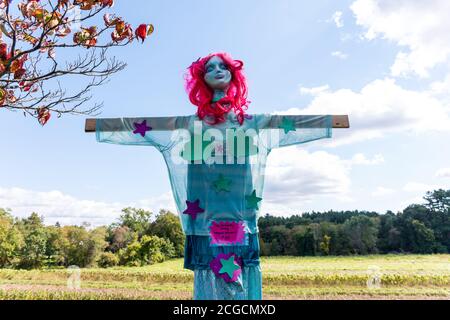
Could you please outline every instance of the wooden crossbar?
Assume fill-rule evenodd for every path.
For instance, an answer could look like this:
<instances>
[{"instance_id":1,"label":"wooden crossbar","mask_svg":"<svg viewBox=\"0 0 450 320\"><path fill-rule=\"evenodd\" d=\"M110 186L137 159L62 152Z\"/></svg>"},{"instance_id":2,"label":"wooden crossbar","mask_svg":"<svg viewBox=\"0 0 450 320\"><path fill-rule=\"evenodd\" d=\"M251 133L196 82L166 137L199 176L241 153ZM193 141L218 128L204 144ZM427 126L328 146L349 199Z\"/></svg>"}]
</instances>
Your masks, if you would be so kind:
<instances>
[{"instance_id":1,"label":"wooden crossbar","mask_svg":"<svg viewBox=\"0 0 450 320\"><path fill-rule=\"evenodd\" d=\"M268 124L267 128L277 128L281 122L281 118L287 118L291 120L301 120L304 124L300 127L305 128L318 128L323 127L323 121L319 122L313 120L319 116L315 115L273 115L272 121ZM333 128L350 128L349 119L348 115L333 115L332 121L333 123ZM156 123L174 123L174 119L177 117L143 117L139 118L127 118L133 120L137 122L143 119L151 120L152 119L157 119ZM125 131L126 129L122 126L123 120L122 118L116 118L112 119L109 119L112 124L108 131ZM85 128L85 132L91 133L96 131L96 123L97 119L86 119ZM152 130L165 130L178 129L172 127L170 128L162 126L160 127L156 127L152 125ZM187 123L182 121L179 123Z\"/></svg>"}]
</instances>

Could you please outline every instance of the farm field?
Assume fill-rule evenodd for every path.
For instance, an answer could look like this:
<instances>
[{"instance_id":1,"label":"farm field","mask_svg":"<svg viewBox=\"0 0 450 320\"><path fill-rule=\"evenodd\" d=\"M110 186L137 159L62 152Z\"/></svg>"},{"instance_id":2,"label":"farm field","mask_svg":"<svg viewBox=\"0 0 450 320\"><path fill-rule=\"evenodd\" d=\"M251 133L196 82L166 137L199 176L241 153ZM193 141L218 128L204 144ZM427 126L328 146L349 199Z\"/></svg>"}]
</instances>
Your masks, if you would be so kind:
<instances>
[{"instance_id":1,"label":"farm field","mask_svg":"<svg viewBox=\"0 0 450 320\"><path fill-rule=\"evenodd\" d=\"M351 257L262 257L261 262L263 273L263 299L270 299L450 299L450 255L375 255ZM144 267L119 267L107 269L80 269L79 288L68 286L69 271L65 269L37 270L28 271L4 269L0 270L0 299L166 299L192 299L193 279L193 271L183 270L183 259L175 259L163 263Z\"/></svg>"}]
</instances>

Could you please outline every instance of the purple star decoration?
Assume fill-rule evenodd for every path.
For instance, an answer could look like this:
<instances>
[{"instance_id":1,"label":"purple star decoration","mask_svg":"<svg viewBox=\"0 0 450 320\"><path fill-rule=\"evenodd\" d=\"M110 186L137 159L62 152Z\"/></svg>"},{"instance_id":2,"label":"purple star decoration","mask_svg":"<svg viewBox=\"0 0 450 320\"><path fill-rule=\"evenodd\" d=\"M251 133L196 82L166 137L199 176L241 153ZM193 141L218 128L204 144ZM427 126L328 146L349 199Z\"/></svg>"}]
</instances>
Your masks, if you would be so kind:
<instances>
[{"instance_id":1,"label":"purple star decoration","mask_svg":"<svg viewBox=\"0 0 450 320\"><path fill-rule=\"evenodd\" d=\"M199 206L200 202L198 198L197 200L193 202L186 200L187 208L184 212L183 210L183 214L187 214L191 216L193 218L191 219L196 219L197 215L197 214L205 212L204 211L204 209Z\"/></svg>"},{"instance_id":2,"label":"purple star decoration","mask_svg":"<svg viewBox=\"0 0 450 320\"><path fill-rule=\"evenodd\" d=\"M132 132L135 134L141 134L142 137L145 137L147 131L151 131L153 127L147 126L147 122L145 119L143 122L139 124L140 123L133 123L135 128L136 129Z\"/></svg>"},{"instance_id":3,"label":"purple star decoration","mask_svg":"<svg viewBox=\"0 0 450 320\"><path fill-rule=\"evenodd\" d=\"M226 254L224 253L219 253L210 263L210 267L216 276L222 278L226 283L236 282L239 276L241 275L242 271L242 258L233 253ZM232 276L231 278L227 272L221 273L220 272L223 267L224 267L222 261L223 260L228 260L232 257L234 257L234 264L238 265L240 267L234 271Z\"/></svg>"}]
</instances>

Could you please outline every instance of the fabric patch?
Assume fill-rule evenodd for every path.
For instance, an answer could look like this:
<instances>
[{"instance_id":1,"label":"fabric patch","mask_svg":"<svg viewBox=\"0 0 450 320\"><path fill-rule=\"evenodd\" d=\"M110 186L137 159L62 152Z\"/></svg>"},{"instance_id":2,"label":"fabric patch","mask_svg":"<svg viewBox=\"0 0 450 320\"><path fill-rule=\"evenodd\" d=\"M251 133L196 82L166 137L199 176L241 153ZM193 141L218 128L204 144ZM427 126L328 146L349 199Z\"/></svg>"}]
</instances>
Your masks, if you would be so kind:
<instances>
[{"instance_id":1,"label":"fabric patch","mask_svg":"<svg viewBox=\"0 0 450 320\"><path fill-rule=\"evenodd\" d=\"M229 179L225 178L223 174L220 174L218 179L212 183L217 193L218 192L224 191L226 192L230 192L230 184L233 182Z\"/></svg>"},{"instance_id":2,"label":"fabric patch","mask_svg":"<svg viewBox=\"0 0 450 320\"><path fill-rule=\"evenodd\" d=\"M151 131L152 129L152 127L148 126L146 120L145 120L141 123L133 123L133 124L135 128L136 129L132 132L135 134L139 134L143 137L145 137L147 131Z\"/></svg>"},{"instance_id":3,"label":"fabric patch","mask_svg":"<svg viewBox=\"0 0 450 320\"><path fill-rule=\"evenodd\" d=\"M290 132L291 131L296 131L295 125L294 121L288 118L284 117L283 116L282 123L279 127L280 129L284 129L284 133L286 134Z\"/></svg>"},{"instance_id":4,"label":"fabric patch","mask_svg":"<svg viewBox=\"0 0 450 320\"><path fill-rule=\"evenodd\" d=\"M256 190L253 190L252 194L250 195L245 196L245 197L247 204L247 208L250 209L254 209L258 210L259 209L258 204L258 202L262 201L262 198L256 196Z\"/></svg>"},{"instance_id":5,"label":"fabric patch","mask_svg":"<svg viewBox=\"0 0 450 320\"><path fill-rule=\"evenodd\" d=\"M225 254L220 252L210 263L210 267L216 276L221 278L225 280L225 282L229 283L237 281L242 272L242 259L234 253Z\"/></svg>"},{"instance_id":6,"label":"fabric patch","mask_svg":"<svg viewBox=\"0 0 450 320\"><path fill-rule=\"evenodd\" d=\"M246 245L246 235L244 221L213 221L209 227L210 238L211 240L210 245Z\"/></svg>"},{"instance_id":7,"label":"fabric patch","mask_svg":"<svg viewBox=\"0 0 450 320\"><path fill-rule=\"evenodd\" d=\"M200 207L200 201L198 198L197 200L193 202L186 200L187 209L184 212L183 210L183 214L187 214L191 216L191 218L195 220L197 216L197 214L205 212L204 211L204 209Z\"/></svg>"}]
</instances>

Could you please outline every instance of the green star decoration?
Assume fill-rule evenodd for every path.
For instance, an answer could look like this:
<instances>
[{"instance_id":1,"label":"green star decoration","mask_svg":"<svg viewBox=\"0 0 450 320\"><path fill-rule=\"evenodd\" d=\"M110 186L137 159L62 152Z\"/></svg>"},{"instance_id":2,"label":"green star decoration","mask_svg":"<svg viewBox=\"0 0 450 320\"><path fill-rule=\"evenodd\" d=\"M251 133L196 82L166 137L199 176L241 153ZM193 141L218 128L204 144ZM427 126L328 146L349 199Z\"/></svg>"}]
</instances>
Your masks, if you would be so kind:
<instances>
[{"instance_id":1,"label":"green star decoration","mask_svg":"<svg viewBox=\"0 0 450 320\"><path fill-rule=\"evenodd\" d=\"M256 190L253 190L252 194L248 196L245 196L245 198L247 202L247 208L250 208L259 209L258 206L258 202L262 201L262 198L256 196Z\"/></svg>"},{"instance_id":2,"label":"green star decoration","mask_svg":"<svg viewBox=\"0 0 450 320\"><path fill-rule=\"evenodd\" d=\"M240 269L240 266L236 264L234 260L234 256L231 256L228 260L226 259L220 259L221 265L222 263L222 267L219 272L220 273L227 273L230 278L233 278L233 275L235 271Z\"/></svg>"},{"instance_id":3,"label":"green star decoration","mask_svg":"<svg viewBox=\"0 0 450 320\"><path fill-rule=\"evenodd\" d=\"M230 185L232 181L230 179L226 179L223 175L224 174L220 174L218 180L214 181L213 184L213 185L217 192L223 191L228 192L230 192Z\"/></svg>"},{"instance_id":4,"label":"green star decoration","mask_svg":"<svg viewBox=\"0 0 450 320\"><path fill-rule=\"evenodd\" d=\"M281 123L279 127L280 129L284 129L284 133L286 134L290 132L291 131L296 131L294 120L288 119L290 118L283 117L282 123Z\"/></svg>"}]
</instances>

